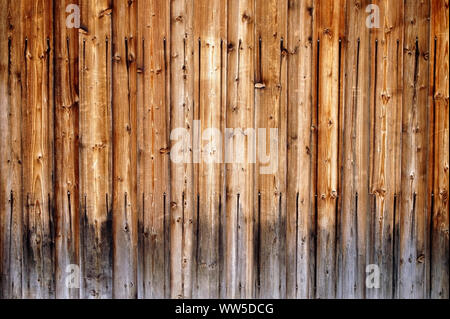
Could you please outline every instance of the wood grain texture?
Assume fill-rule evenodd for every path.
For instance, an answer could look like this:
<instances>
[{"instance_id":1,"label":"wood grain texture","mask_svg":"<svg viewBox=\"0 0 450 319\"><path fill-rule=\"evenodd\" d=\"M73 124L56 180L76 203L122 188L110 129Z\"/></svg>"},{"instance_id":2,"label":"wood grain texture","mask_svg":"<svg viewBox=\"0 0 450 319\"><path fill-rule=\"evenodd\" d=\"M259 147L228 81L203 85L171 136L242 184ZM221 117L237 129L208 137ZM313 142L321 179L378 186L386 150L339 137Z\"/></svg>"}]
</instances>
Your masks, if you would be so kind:
<instances>
[{"instance_id":1,"label":"wood grain texture","mask_svg":"<svg viewBox=\"0 0 450 319\"><path fill-rule=\"evenodd\" d=\"M24 57L22 64L22 100L21 104L22 114L23 195L24 268L22 274L23 284L23 298L53 298L55 293L54 258L53 162L53 82L52 78L53 70L53 29L52 2L44 1L24 1L22 8L24 17L23 32L25 40Z\"/></svg>"},{"instance_id":2,"label":"wood grain texture","mask_svg":"<svg viewBox=\"0 0 450 319\"><path fill-rule=\"evenodd\" d=\"M21 77L21 72L23 57L23 46L21 12L21 5L15 6L4 0L1 4L2 10L0 21L1 34L0 39L1 54L0 67L0 88L1 92L0 113L0 236L0 276L1 280L0 289L0 298L22 298L22 272L23 244L22 221L22 158L21 139L22 133L21 129L22 125L21 98L22 94Z\"/></svg>"},{"instance_id":3,"label":"wood grain texture","mask_svg":"<svg viewBox=\"0 0 450 319\"><path fill-rule=\"evenodd\" d=\"M0 298L340 298L427 298L444 299L449 297L449 217L448 0L266 0L95 0L21 0L15 2L0 0ZM67 23L75 5L80 7L81 25L72 29ZM377 270L380 275L379 287L375 289Z\"/></svg>"},{"instance_id":4,"label":"wood grain texture","mask_svg":"<svg viewBox=\"0 0 450 319\"><path fill-rule=\"evenodd\" d=\"M288 82L287 139L287 191L287 233L286 278L287 298L312 298L314 294L314 252L315 220L314 197L315 193L314 180L315 176L313 158L314 154L313 139L314 131L312 130L314 123L313 91L315 87L313 83L314 47L313 33L315 1L290 1L288 9L288 37L287 41L288 59Z\"/></svg>"},{"instance_id":5,"label":"wood grain texture","mask_svg":"<svg viewBox=\"0 0 450 319\"><path fill-rule=\"evenodd\" d=\"M373 113L373 133L371 137L373 146L371 193L375 194L375 214L372 227L374 232L374 255L369 263L379 265L381 276L381 289L370 289L369 297L393 298L394 289L394 237L397 237L399 204L398 197L400 189L400 166L402 103L402 70L403 24L404 8L402 2L391 3L386 1L379 1L380 15L380 29L375 30L373 40L377 50L374 56L375 72L372 78L376 81L374 85L374 99L372 107Z\"/></svg>"},{"instance_id":6,"label":"wood grain texture","mask_svg":"<svg viewBox=\"0 0 450 319\"><path fill-rule=\"evenodd\" d=\"M427 166L429 130L428 122L429 108L429 74L430 40L429 36L430 28L430 1L417 2L405 1L403 60L403 92L401 164L401 202L399 208L399 230L398 273L398 284L395 292L399 298L425 298L427 293L428 277L427 270L429 266L428 233L428 217L427 196L428 192L427 185L428 171Z\"/></svg>"},{"instance_id":7,"label":"wood grain texture","mask_svg":"<svg viewBox=\"0 0 450 319\"><path fill-rule=\"evenodd\" d=\"M256 2L255 36L255 45L258 49L255 70L255 122L258 129L257 140L257 148L260 154L257 154L256 175L256 188L259 192L258 209L258 259L257 290L256 297L263 298L283 298L286 293L285 246L286 226L285 222L286 210L286 151L287 129L286 113L287 109L287 54L286 50L287 20L287 2L274 0L272 1Z\"/></svg>"},{"instance_id":8,"label":"wood grain texture","mask_svg":"<svg viewBox=\"0 0 450 319\"><path fill-rule=\"evenodd\" d=\"M194 49L198 42L194 36L193 23L193 0L178 0L171 3L170 12L170 63L170 128L172 133L176 129L181 129L192 137L187 140L180 139L184 146L180 149L181 164L172 160L170 164L170 183L171 189L170 208L170 297L174 298L193 297L196 256L195 242L197 208L197 194L194 183L194 149L193 140L195 132L194 119L194 108L198 107L194 101L194 78L197 71L194 61ZM175 143L180 141L178 135L171 135L171 144L172 150Z\"/></svg>"},{"instance_id":9,"label":"wood grain texture","mask_svg":"<svg viewBox=\"0 0 450 319\"><path fill-rule=\"evenodd\" d=\"M449 61L449 2L444 0L431 0L431 25L430 42L435 44L432 56L432 89L433 127L433 169L432 186L434 198L431 213L431 279L431 298L449 298L449 183Z\"/></svg>"},{"instance_id":10,"label":"wood grain texture","mask_svg":"<svg viewBox=\"0 0 450 319\"><path fill-rule=\"evenodd\" d=\"M343 30L340 25L344 19L345 7L345 1L322 1L316 5L316 37L318 42L317 81L317 112L318 124L317 159L317 223L316 227L317 231L316 288L316 298L334 298L336 291L335 287L336 273L335 257L336 253L336 218L338 194L339 164L339 132L340 82L340 72L341 68L340 53L340 41Z\"/></svg>"},{"instance_id":11,"label":"wood grain texture","mask_svg":"<svg viewBox=\"0 0 450 319\"><path fill-rule=\"evenodd\" d=\"M80 294L82 298L112 298L112 202L113 198L112 163L112 107L111 102L112 42L111 32L112 26L112 5L110 0L94 1L84 0L80 3L81 13L81 24L79 38L80 68L80 102L79 129L80 139L79 143L80 151L80 206L81 216L80 220L82 232L81 237L81 266L82 282Z\"/></svg>"},{"instance_id":12,"label":"wood grain texture","mask_svg":"<svg viewBox=\"0 0 450 319\"><path fill-rule=\"evenodd\" d=\"M154 1L138 2L138 38L137 42L138 62L138 114L143 115L138 118L138 186L140 233L140 250L142 257L142 267L140 281L143 285L140 297L145 298L163 298L169 296L168 267L169 236L168 232L169 220L169 151L169 93L166 88L169 79L170 69L168 52L169 34L170 6L167 2Z\"/></svg>"},{"instance_id":13,"label":"wood grain texture","mask_svg":"<svg viewBox=\"0 0 450 319\"><path fill-rule=\"evenodd\" d=\"M370 122L370 29L366 27L366 15L365 8L370 5L370 1L355 2L347 0L346 21L353 28L346 28L345 38L342 42L342 54L344 58L343 72L343 91L344 97L342 106L343 122L341 169L341 198L337 224L337 228L339 239L337 253L338 280L336 293L338 298L364 298L365 294L364 284L366 275L366 266L368 226L367 224L370 217L369 202L369 148L370 126L366 124Z\"/></svg>"},{"instance_id":14,"label":"wood grain texture","mask_svg":"<svg viewBox=\"0 0 450 319\"><path fill-rule=\"evenodd\" d=\"M255 48L254 34L255 12L255 1L228 1L228 21L236 21L236 24L228 22L227 39L227 77L226 126L229 130L224 137L225 143L226 181L226 247L225 251L226 261L226 298L252 298L254 294L254 236L255 192L253 186L254 173L253 152L256 140L254 120L255 116L254 99L254 80Z\"/></svg>"},{"instance_id":15,"label":"wood grain texture","mask_svg":"<svg viewBox=\"0 0 450 319\"><path fill-rule=\"evenodd\" d=\"M79 290L68 288L66 284L66 279L72 269L72 265L79 265L79 165L78 141L79 135L79 103L78 56L79 52L78 33L77 28L68 28L66 24L67 17L66 8L69 4L77 4L76 1L55 1L54 31L55 63L54 85L55 113L54 133L55 137L55 206L56 228L55 232L56 280L56 298L67 299L79 298Z\"/></svg>"},{"instance_id":16,"label":"wood grain texture","mask_svg":"<svg viewBox=\"0 0 450 319\"><path fill-rule=\"evenodd\" d=\"M113 146L113 240L113 298L137 298L137 250L138 226L137 203L138 199L137 192L137 161L136 157L137 149L137 82L136 50L138 45L137 36L137 3L133 1L118 1L113 3L112 12L112 62L112 80Z\"/></svg>"},{"instance_id":17,"label":"wood grain texture","mask_svg":"<svg viewBox=\"0 0 450 319\"><path fill-rule=\"evenodd\" d=\"M221 134L224 130L225 122L225 109L224 96L225 84L223 80L223 74L226 70L224 60L223 40L226 35L226 20L227 6L224 1L216 0L199 0L194 2L193 10L194 38L198 40L194 47L195 71L199 73L196 82L195 107L194 118L200 121L199 126L200 133L199 144L199 157L196 184L198 188L197 236L196 253L196 281L194 289L194 296L200 298L218 298L220 289L220 259L219 252L220 216L222 212L223 184L223 177L224 171L222 163L223 155L223 143Z\"/></svg>"}]
</instances>

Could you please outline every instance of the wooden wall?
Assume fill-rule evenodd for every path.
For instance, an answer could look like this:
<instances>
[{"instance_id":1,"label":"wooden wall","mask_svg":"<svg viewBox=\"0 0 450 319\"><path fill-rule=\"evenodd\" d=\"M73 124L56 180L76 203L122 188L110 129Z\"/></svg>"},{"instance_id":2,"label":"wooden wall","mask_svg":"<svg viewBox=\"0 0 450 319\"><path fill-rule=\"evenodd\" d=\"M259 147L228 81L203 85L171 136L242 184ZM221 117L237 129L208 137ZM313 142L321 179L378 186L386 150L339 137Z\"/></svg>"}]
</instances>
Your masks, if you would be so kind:
<instances>
[{"instance_id":1,"label":"wooden wall","mask_svg":"<svg viewBox=\"0 0 450 319\"><path fill-rule=\"evenodd\" d=\"M17 0L0 0L0 298L449 298L449 0L227 0ZM257 138L257 145L273 145L271 162L275 169L264 175L266 164L231 161L228 145L250 138L247 128L267 128L267 136ZM197 136L209 128L218 128L224 139L214 148L208 148L209 136L197 146L193 138L185 140L179 151L187 161L183 164L170 160L178 128ZM381 277L379 289L366 287L366 266L377 264ZM80 28L66 28L69 3L80 6ZM79 289L66 286L71 265L80 266ZM379 29L366 26L369 4L379 9ZM269 143L269 128L277 129L277 144ZM250 146L239 150L250 156Z\"/></svg>"}]
</instances>

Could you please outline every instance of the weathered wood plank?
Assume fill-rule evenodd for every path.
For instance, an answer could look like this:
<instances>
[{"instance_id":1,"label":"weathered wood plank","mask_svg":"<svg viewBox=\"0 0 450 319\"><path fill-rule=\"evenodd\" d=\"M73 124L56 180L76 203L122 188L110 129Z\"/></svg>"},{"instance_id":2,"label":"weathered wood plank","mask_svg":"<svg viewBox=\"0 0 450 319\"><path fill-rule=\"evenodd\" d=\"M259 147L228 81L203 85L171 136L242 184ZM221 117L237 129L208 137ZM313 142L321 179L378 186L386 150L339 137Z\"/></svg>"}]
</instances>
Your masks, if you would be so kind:
<instances>
[{"instance_id":1,"label":"weathered wood plank","mask_svg":"<svg viewBox=\"0 0 450 319\"><path fill-rule=\"evenodd\" d=\"M113 258L113 298L137 298L137 238L138 234L137 221L137 161L136 157L137 147L136 70L136 51L138 43L137 38L137 3L133 1L114 1L112 15L112 33L113 37L112 46L113 61L112 66L113 79L112 83L113 145L113 222L113 247L114 251Z\"/></svg>"},{"instance_id":2,"label":"weathered wood plank","mask_svg":"<svg viewBox=\"0 0 450 319\"><path fill-rule=\"evenodd\" d=\"M254 164L252 151L255 146L256 138L254 127L255 110L254 105L254 71L255 49L254 43L255 1L240 1L234 0L228 2L228 21L236 21L236 23L230 23L228 29L227 60L227 78L226 127L229 131L224 132L226 173L226 236L227 240L225 252L226 258L226 298L252 298L254 294L254 258L253 231L254 227L255 195L253 184L254 177Z\"/></svg>"},{"instance_id":3,"label":"weathered wood plank","mask_svg":"<svg viewBox=\"0 0 450 319\"><path fill-rule=\"evenodd\" d=\"M195 48L198 65L197 99L195 105L201 134L199 142L200 146L197 182L199 198L197 228L197 260L195 297L202 298L218 298L220 282L219 245L221 202L223 195L223 145L222 134L225 124L225 105L223 101L223 91L226 84L222 82L224 69L223 56L223 41L226 37L226 12L227 5L224 1L216 0L199 0L194 2L193 17L195 38L198 38L198 44Z\"/></svg>"},{"instance_id":4,"label":"weathered wood plank","mask_svg":"<svg viewBox=\"0 0 450 319\"><path fill-rule=\"evenodd\" d=\"M8 167L8 161L3 154L7 154L9 133L7 112L9 108L9 102L7 98L2 98L0 106L0 111L2 115L0 115L0 179L0 260L2 261L0 264L0 299L9 294L7 279L9 275L6 270L8 265L3 261L9 258L9 252L6 247L9 247L9 230L7 226L8 217L6 212L8 212L8 197L7 188L9 180ZM0 14L0 91L1 97L8 97L7 86L9 75L9 41L7 29L7 10L3 10ZM8 7L8 2L3 0L0 4L3 9Z\"/></svg>"},{"instance_id":5,"label":"weathered wood plank","mask_svg":"<svg viewBox=\"0 0 450 319\"><path fill-rule=\"evenodd\" d=\"M195 219L197 211L197 194L194 188L194 157L193 147L194 127L194 76L196 72L194 60L194 47L198 44L193 32L193 0L178 0L171 3L170 24L170 113L171 145L170 184L171 188L170 211L170 294L171 298L189 298L193 297L195 268L194 264L195 252L194 242L195 238ZM180 161L173 159L175 143L181 143L181 147L178 149ZM185 133L190 135L190 139L182 140ZM175 130L181 130L184 134L179 137Z\"/></svg>"},{"instance_id":6,"label":"weathered wood plank","mask_svg":"<svg viewBox=\"0 0 450 319\"><path fill-rule=\"evenodd\" d=\"M381 276L380 289L371 289L366 292L369 298L392 298L394 289L394 233L399 228L393 224L398 223L398 210L399 206L398 197L400 189L400 169L402 98L402 83L403 14L404 10L403 2L390 2L385 0L374 2L380 7L380 29L374 29L372 43L376 50L373 59L375 64L373 77L374 85L374 96L371 107L372 111L373 131L371 137L371 143L373 150L371 167L372 171L371 191L375 196L376 213L373 217L374 247L374 254L369 263L378 265Z\"/></svg>"},{"instance_id":7,"label":"weathered wood plank","mask_svg":"<svg viewBox=\"0 0 450 319\"><path fill-rule=\"evenodd\" d=\"M337 259L337 298L364 298L365 290L367 239L367 221L370 214L369 205L369 147L370 125L369 127L370 101L369 83L370 77L370 30L366 25L366 7L372 3L368 1L357 2L347 1L346 26L346 32L342 49L345 53L343 69L344 83L342 83L344 92L343 111L343 131L342 186L341 203L338 224L339 245Z\"/></svg>"},{"instance_id":8,"label":"weathered wood plank","mask_svg":"<svg viewBox=\"0 0 450 319\"><path fill-rule=\"evenodd\" d=\"M22 135L23 173L24 237L24 267L22 276L24 289L23 298L54 298L54 271L53 262L54 258L53 217L53 123L53 55L52 40L53 30L52 3L47 1L24 1L22 16L24 24L23 28L25 40L22 87L23 87L22 102Z\"/></svg>"},{"instance_id":9,"label":"weathered wood plank","mask_svg":"<svg viewBox=\"0 0 450 319\"><path fill-rule=\"evenodd\" d=\"M405 1L403 60L403 103L402 126L402 144L401 201L399 209L399 228L398 275L398 283L396 287L396 298L426 298L428 294L427 289L427 259L429 255L427 247L428 240L427 181L428 176L427 163L429 134L428 129L428 122L429 106L428 102L429 84L429 58L430 6L429 1Z\"/></svg>"},{"instance_id":10,"label":"weathered wood plank","mask_svg":"<svg viewBox=\"0 0 450 319\"><path fill-rule=\"evenodd\" d=\"M256 280L258 288L256 297L263 298L283 298L286 293L286 278L284 244L286 236L285 220L286 210L286 155L287 123L286 119L287 109L287 61L286 54L287 15L288 11L287 2L275 0L271 1L256 1L255 36L255 48L258 48L255 69L255 104L257 136L257 162L255 174L256 182L256 188L259 192L259 223L258 227L259 247L257 255L259 274Z\"/></svg>"},{"instance_id":11,"label":"weathered wood plank","mask_svg":"<svg viewBox=\"0 0 450 319\"><path fill-rule=\"evenodd\" d=\"M434 198L431 210L431 279L431 298L440 298L445 299L449 298L449 61L449 2L445 0L431 0L431 27L430 42L434 46L431 60L432 66L431 76L432 94L433 122L433 129L431 133L433 137L433 164L432 183Z\"/></svg>"},{"instance_id":12,"label":"weathered wood plank","mask_svg":"<svg viewBox=\"0 0 450 319\"><path fill-rule=\"evenodd\" d=\"M22 293L22 193L22 179L21 122L21 69L23 58L23 40L21 32L22 24L20 17L21 5L14 5L7 1L2 1L0 5L3 9L0 15L0 45L1 49L0 72L0 158L0 266L0 298L22 298Z\"/></svg>"},{"instance_id":13,"label":"weathered wood plank","mask_svg":"<svg viewBox=\"0 0 450 319\"><path fill-rule=\"evenodd\" d=\"M9 275L6 270L8 265L3 261L9 258L9 252L6 247L9 247L9 240L7 223L8 217L6 213L8 210L8 202L7 185L9 181L8 170L6 156L0 155L0 230L0 260L2 261L0 264L0 298L7 296L8 284L7 282ZM1 97L6 97L8 88L7 86L9 75L8 76L9 64L9 39L7 36L7 10L3 10L0 14L0 90ZM5 98L0 101L0 112L4 115L0 115L0 146L1 154L7 154L8 146L8 140L9 134L7 112L9 108L9 101ZM7 8L7 1L2 1L0 6Z\"/></svg>"},{"instance_id":14,"label":"weathered wood plank","mask_svg":"<svg viewBox=\"0 0 450 319\"><path fill-rule=\"evenodd\" d=\"M288 14L288 37L287 41L288 57L288 101L287 128L288 132L287 149L287 200L287 238L286 281L288 298L313 298L314 294L314 194L314 166L312 161L313 149L313 98L312 91L314 87L313 74L314 57L313 26L315 1L311 0L305 1L289 1Z\"/></svg>"},{"instance_id":15,"label":"weathered wood plank","mask_svg":"<svg viewBox=\"0 0 450 319\"><path fill-rule=\"evenodd\" d=\"M318 75L317 109L318 123L317 176L317 226L316 293L316 298L334 298L336 291L335 287L336 275L335 259L336 219L338 191L339 167L338 158L339 126L340 76L340 44L339 44L342 20L345 16L345 1L325 1L317 4L316 11L316 32L319 43L318 62L317 61Z\"/></svg>"},{"instance_id":16,"label":"weathered wood plank","mask_svg":"<svg viewBox=\"0 0 450 319\"><path fill-rule=\"evenodd\" d=\"M81 0L81 24L79 40L80 104L79 116L80 180L80 206L81 216L80 221L82 229L81 240L81 268L82 282L80 294L82 298L112 298L112 292L112 141L111 78L111 64L112 60L111 47L111 18L112 6L110 0L95 1Z\"/></svg>"},{"instance_id":17,"label":"weathered wood plank","mask_svg":"<svg viewBox=\"0 0 450 319\"><path fill-rule=\"evenodd\" d=\"M170 287L166 281L166 256L169 246L169 240L165 227L170 224L168 219L169 171L169 144L168 128L170 123L169 114L168 93L166 89L166 83L169 77L167 54L169 11L170 7L168 2L154 1L138 2L138 97L138 146L139 150L138 161L139 170L138 187L141 244L140 249L142 256L142 272L143 290L139 297L146 298L161 298L168 297Z\"/></svg>"},{"instance_id":18,"label":"weathered wood plank","mask_svg":"<svg viewBox=\"0 0 450 319\"><path fill-rule=\"evenodd\" d=\"M78 121L78 104L79 100L78 71L78 29L74 27L70 28L65 24L69 14L66 10L67 6L71 4L77 5L77 1L65 0L55 2L54 30L55 62L54 84L55 88L55 124L54 128L55 140L54 152L55 156L55 196L56 236L55 240L56 290L56 298L63 299L74 299L79 298L79 289L67 287L66 278L72 270L71 265L79 265L79 186ZM74 282L72 287L76 287L79 282ZM76 13L71 11L72 15Z\"/></svg>"}]
</instances>

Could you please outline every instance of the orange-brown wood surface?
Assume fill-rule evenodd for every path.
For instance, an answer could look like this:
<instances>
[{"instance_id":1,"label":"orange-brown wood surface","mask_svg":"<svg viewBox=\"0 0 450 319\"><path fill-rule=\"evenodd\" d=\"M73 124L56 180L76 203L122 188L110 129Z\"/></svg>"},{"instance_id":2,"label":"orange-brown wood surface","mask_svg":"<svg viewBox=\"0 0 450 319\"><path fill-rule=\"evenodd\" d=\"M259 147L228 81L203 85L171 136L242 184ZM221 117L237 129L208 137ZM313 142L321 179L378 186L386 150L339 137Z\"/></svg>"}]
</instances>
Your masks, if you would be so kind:
<instances>
[{"instance_id":1,"label":"orange-brown wood surface","mask_svg":"<svg viewBox=\"0 0 450 319\"><path fill-rule=\"evenodd\" d=\"M379 29L374 30L372 44L376 49L372 56L373 62L373 99L371 107L372 113L372 133L370 142L372 146L371 169L372 176L370 190L374 197L372 221L372 244L373 250L369 263L378 265L382 275L380 289L372 289L367 296L372 298L383 297L392 298L394 293L394 270L395 266L394 253L399 226L398 222L400 199L401 134L402 112L402 94L403 80L402 63L403 59L404 3L400 1L393 3L384 0L376 3L380 9L381 20Z\"/></svg>"},{"instance_id":2,"label":"orange-brown wood surface","mask_svg":"<svg viewBox=\"0 0 450 319\"><path fill-rule=\"evenodd\" d=\"M170 182L169 177L169 137L168 133L169 125L169 93L166 88L169 82L168 56L169 32L169 3L157 1L137 1L138 21L145 20L138 24L137 39L133 40L137 49L137 92L137 138L138 155L137 162L138 166L137 197L139 212L139 243L138 290L141 298L163 298L167 296L169 291L167 260L169 248L169 242L168 229L169 225L168 212ZM130 79L133 73L130 69Z\"/></svg>"},{"instance_id":3,"label":"orange-brown wood surface","mask_svg":"<svg viewBox=\"0 0 450 319\"><path fill-rule=\"evenodd\" d=\"M15 2L0 0L0 298L449 298L449 0L265 0L19 0Z\"/></svg>"},{"instance_id":4,"label":"orange-brown wood surface","mask_svg":"<svg viewBox=\"0 0 450 319\"><path fill-rule=\"evenodd\" d=\"M0 141L0 152L1 156L0 165L0 216L1 226L0 235L1 275L2 279L0 295L6 298L22 298L23 239L22 218L23 214L22 181L22 165L23 159L22 154L22 99L21 70L23 58L23 43L21 16L21 6L12 5L10 1L2 1L0 42L1 52L0 68L1 76L1 86Z\"/></svg>"},{"instance_id":5,"label":"orange-brown wood surface","mask_svg":"<svg viewBox=\"0 0 450 319\"><path fill-rule=\"evenodd\" d=\"M53 47L53 3L44 0L35 2L27 1L22 3L22 15L26 17L23 21L24 55L22 62L21 79L22 91L21 112L22 116L21 121L22 129L21 145L23 153L22 167L23 237L23 250L22 287L26 289L22 291L23 298L51 298L55 296L54 255L54 236L53 181L54 168L53 133Z\"/></svg>"},{"instance_id":6,"label":"orange-brown wood surface","mask_svg":"<svg viewBox=\"0 0 450 319\"><path fill-rule=\"evenodd\" d=\"M79 33L79 39L80 55L79 59L80 93L79 127L80 139L79 143L80 163L80 228L81 236L80 240L81 260L81 288L80 293L82 298L111 298L113 294L112 270L113 240L112 220L113 216L112 205L113 201L112 128L112 101L111 90L113 57L112 52L112 10L111 1L107 0L97 1L84 0L80 2L81 16L81 23Z\"/></svg>"},{"instance_id":7,"label":"orange-brown wood surface","mask_svg":"<svg viewBox=\"0 0 450 319\"><path fill-rule=\"evenodd\" d=\"M255 73L255 124L257 129L261 128L265 129L262 134L257 130L257 148L264 156L269 156L266 164L257 153L255 187L258 192L257 209L257 236L258 240L256 252L257 256L256 292L255 296L259 298L279 298L285 295L286 284L285 275L285 253L286 201L286 133L287 123L286 119L287 107L287 56L286 47L287 15L287 1L272 0L270 1L256 1L255 8L255 46L257 47ZM276 138L270 132L275 132Z\"/></svg>"},{"instance_id":8,"label":"orange-brown wood surface","mask_svg":"<svg viewBox=\"0 0 450 319\"><path fill-rule=\"evenodd\" d=\"M449 40L449 2L444 0L431 0L431 21L430 44L433 49L430 62L431 66L430 79L432 116L431 121L432 133L432 161L433 165L431 174L432 201L430 209L431 221L430 251L431 259L430 270L431 274L430 283L431 298L449 298L449 137Z\"/></svg>"},{"instance_id":9,"label":"orange-brown wood surface","mask_svg":"<svg viewBox=\"0 0 450 319\"><path fill-rule=\"evenodd\" d=\"M55 93L54 97L55 109L54 125L55 143L54 147L55 159L55 178L54 182L56 227L55 255L56 271L56 298L79 298L79 290L71 289L66 286L67 269L72 269L71 265L77 264L79 260L79 169L79 85L78 58L79 54L78 31L74 28L70 29L66 27L66 5L78 3L67 0L55 2L55 15L54 20L55 36L54 40L55 54L55 68L54 79Z\"/></svg>"}]
</instances>

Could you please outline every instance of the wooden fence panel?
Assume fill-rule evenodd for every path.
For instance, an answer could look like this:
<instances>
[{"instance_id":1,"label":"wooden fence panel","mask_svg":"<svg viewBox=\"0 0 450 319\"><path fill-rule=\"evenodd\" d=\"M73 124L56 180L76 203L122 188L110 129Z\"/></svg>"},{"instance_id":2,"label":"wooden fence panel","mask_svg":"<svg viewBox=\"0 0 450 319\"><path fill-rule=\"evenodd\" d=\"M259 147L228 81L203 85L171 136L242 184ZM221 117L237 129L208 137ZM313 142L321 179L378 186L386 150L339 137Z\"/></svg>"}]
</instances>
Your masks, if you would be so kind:
<instances>
[{"instance_id":1,"label":"wooden fence panel","mask_svg":"<svg viewBox=\"0 0 450 319\"><path fill-rule=\"evenodd\" d=\"M0 298L449 298L449 218L448 49L449 21L447 0L400 1L378 0L227 0L136 0L21 0L17 3L0 0Z\"/></svg>"}]
</instances>

